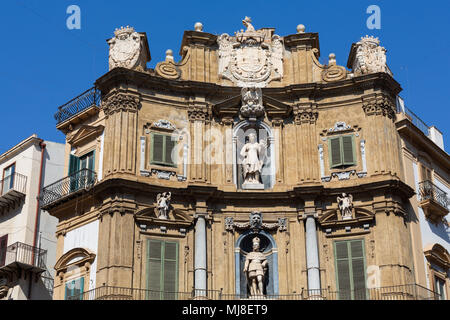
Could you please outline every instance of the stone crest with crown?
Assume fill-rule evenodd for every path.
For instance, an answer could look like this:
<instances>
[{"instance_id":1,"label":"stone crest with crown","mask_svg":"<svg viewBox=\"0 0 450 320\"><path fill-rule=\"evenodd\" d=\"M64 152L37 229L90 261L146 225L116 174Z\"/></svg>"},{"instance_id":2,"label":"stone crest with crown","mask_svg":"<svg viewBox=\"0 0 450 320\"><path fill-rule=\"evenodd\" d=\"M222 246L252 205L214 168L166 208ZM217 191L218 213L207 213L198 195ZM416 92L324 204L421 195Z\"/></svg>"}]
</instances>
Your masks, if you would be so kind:
<instances>
[{"instance_id":1,"label":"stone crest with crown","mask_svg":"<svg viewBox=\"0 0 450 320\"><path fill-rule=\"evenodd\" d=\"M240 87L265 87L269 82L283 77L283 52L284 48L281 37L274 35L269 38L269 33L264 30L255 30L248 16L242 22L247 29L236 32L234 37L224 34L218 37L219 51L219 75L223 78L230 80Z\"/></svg>"},{"instance_id":2,"label":"stone crest with crown","mask_svg":"<svg viewBox=\"0 0 450 320\"><path fill-rule=\"evenodd\" d=\"M353 62L353 71L355 75L370 74L370 73L385 72L390 73L389 69L386 64L386 49L380 46L380 42L378 38L374 38L373 36L365 36L367 37L362 37L360 41L355 44L356 48L356 53L355 58Z\"/></svg>"},{"instance_id":3,"label":"stone crest with crown","mask_svg":"<svg viewBox=\"0 0 450 320\"><path fill-rule=\"evenodd\" d=\"M132 69L140 66L145 68L146 60L144 56L144 52L140 34L136 32L134 28L129 26L116 29L114 33L115 37L107 41L110 47L109 54L109 69L111 70L118 67L122 67Z\"/></svg>"}]
</instances>

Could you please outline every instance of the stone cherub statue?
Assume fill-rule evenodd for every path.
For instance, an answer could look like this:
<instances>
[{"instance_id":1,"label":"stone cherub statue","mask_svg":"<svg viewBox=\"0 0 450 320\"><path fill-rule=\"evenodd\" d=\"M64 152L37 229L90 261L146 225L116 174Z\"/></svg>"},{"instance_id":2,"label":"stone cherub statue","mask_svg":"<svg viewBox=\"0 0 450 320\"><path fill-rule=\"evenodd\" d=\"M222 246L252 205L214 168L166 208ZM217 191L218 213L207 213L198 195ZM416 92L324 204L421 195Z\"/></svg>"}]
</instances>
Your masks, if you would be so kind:
<instances>
[{"instance_id":1,"label":"stone cherub statue","mask_svg":"<svg viewBox=\"0 0 450 320\"><path fill-rule=\"evenodd\" d=\"M266 151L267 145L266 141L264 140L259 143L257 142L257 138L255 133L250 133L248 137L249 137L249 142L244 145L240 153L243 158L243 173L244 181L243 186L250 184L253 185L262 185L260 180L263 163L263 159Z\"/></svg>"},{"instance_id":2,"label":"stone cherub statue","mask_svg":"<svg viewBox=\"0 0 450 320\"><path fill-rule=\"evenodd\" d=\"M157 202L158 218L161 219L167 219L169 210L171 197L171 193L169 192L163 192L165 193L158 194L157 197Z\"/></svg>"},{"instance_id":3,"label":"stone cherub statue","mask_svg":"<svg viewBox=\"0 0 450 320\"><path fill-rule=\"evenodd\" d=\"M342 194L342 195L337 197L337 200L339 208L340 209L343 220L345 220L352 219L352 213L353 205L352 200L353 202L353 196L349 194L343 193Z\"/></svg>"},{"instance_id":4,"label":"stone cherub statue","mask_svg":"<svg viewBox=\"0 0 450 320\"><path fill-rule=\"evenodd\" d=\"M267 271L268 267L268 262L264 254L260 250L260 239L256 236L252 241L253 247L253 251L247 254L244 267L243 272L246 273L247 281L250 291L250 296L260 296L264 295L264 285L265 275Z\"/></svg>"}]
</instances>

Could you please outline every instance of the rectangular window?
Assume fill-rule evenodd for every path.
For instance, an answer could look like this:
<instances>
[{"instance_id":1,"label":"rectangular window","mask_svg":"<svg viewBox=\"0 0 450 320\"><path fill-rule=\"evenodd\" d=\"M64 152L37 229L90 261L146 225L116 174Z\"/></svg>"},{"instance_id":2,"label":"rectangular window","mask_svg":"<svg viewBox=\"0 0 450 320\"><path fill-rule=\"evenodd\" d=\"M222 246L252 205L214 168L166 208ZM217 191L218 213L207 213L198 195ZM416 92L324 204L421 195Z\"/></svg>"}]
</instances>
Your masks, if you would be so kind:
<instances>
[{"instance_id":1,"label":"rectangular window","mask_svg":"<svg viewBox=\"0 0 450 320\"><path fill-rule=\"evenodd\" d=\"M367 296L366 287L366 272L364 248L364 240L350 240L346 241L337 241L334 243L335 259L336 277L338 294L338 298L344 300L365 300Z\"/></svg>"},{"instance_id":2,"label":"rectangular window","mask_svg":"<svg viewBox=\"0 0 450 320\"><path fill-rule=\"evenodd\" d=\"M151 133L151 161L150 159L151 164L156 164L166 166L176 167L176 156L174 151L176 147L176 141L173 141L171 135L161 134L155 133Z\"/></svg>"},{"instance_id":3,"label":"rectangular window","mask_svg":"<svg viewBox=\"0 0 450 320\"><path fill-rule=\"evenodd\" d=\"M354 135L350 135L346 136L341 136L328 139L329 159L330 164L330 168L337 168L339 167L356 165L356 150L355 146Z\"/></svg>"},{"instance_id":4,"label":"rectangular window","mask_svg":"<svg viewBox=\"0 0 450 320\"><path fill-rule=\"evenodd\" d=\"M65 300L83 300L82 294L84 291L84 277L72 280L66 282L65 287Z\"/></svg>"},{"instance_id":5,"label":"rectangular window","mask_svg":"<svg viewBox=\"0 0 450 320\"><path fill-rule=\"evenodd\" d=\"M70 155L69 164L70 188L70 192L74 192L89 185L94 181L95 175L95 150L80 157ZM82 170L84 169L90 169L88 170Z\"/></svg>"},{"instance_id":6,"label":"rectangular window","mask_svg":"<svg viewBox=\"0 0 450 320\"><path fill-rule=\"evenodd\" d=\"M2 191L2 195L6 194L9 190L13 189L14 185L14 180L15 174L14 176L15 170L15 164L12 165L8 167L3 170L3 176Z\"/></svg>"},{"instance_id":7,"label":"rectangular window","mask_svg":"<svg viewBox=\"0 0 450 320\"><path fill-rule=\"evenodd\" d=\"M155 240L147 240L147 289L149 290L147 298L153 300L174 300L177 298L178 280L178 242Z\"/></svg>"},{"instance_id":8,"label":"rectangular window","mask_svg":"<svg viewBox=\"0 0 450 320\"><path fill-rule=\"evenodd\" d=\"M8 239L8 235L7 235L0 237L0 267L5 265L6 260L7 246Z\"/></svg>"},{"instance_id":9,"label":"rectangular window","mask_svg":"<svg viewBox=\"0 0 450 320\"><path fill-rule=\"evenodd\" d=\"M421 181L428 181L432 182L432 175L431 170L422 164L420 165L421 169Z\"/></svg>"},{"instance_id":10,"label":"rectangular window","mask_svg":"<svg viewBox=\"0 0 450 320\"><path fill-rule=\"evenodd\" d=\"M445 280L440 278L441 277L434 276L435 283L434 284L435 290L434 290L438 295L438 299L441 300L446 300L445 285Z\"/></svg>"}]
</instances>

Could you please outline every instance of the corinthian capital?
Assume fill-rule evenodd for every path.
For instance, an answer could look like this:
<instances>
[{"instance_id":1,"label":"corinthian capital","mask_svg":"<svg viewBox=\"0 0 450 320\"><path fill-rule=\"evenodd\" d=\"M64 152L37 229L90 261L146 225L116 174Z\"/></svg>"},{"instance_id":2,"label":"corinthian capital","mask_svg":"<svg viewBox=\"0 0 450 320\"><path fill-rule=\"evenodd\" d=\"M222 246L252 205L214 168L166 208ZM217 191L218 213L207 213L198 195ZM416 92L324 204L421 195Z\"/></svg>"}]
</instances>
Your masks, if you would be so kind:
<instances>
[{"instance_id":1,"label":"corinthian capital","mask_svg":"<svg viewBox=\"0 0 450 320\"><path fill-rule=\"evenodd\" d=\"M294 115L295 123L298 124L305 124L309 123L311 124L315 124L318 118L318 112L313 111L309 110L303 110L297 109L299 110L294 110Z\"/></svg>"},{"instance_id":2,"label":"corinthian capital","mask_svg":"<svg viewBox=\"0 0 450 320\"><path fill-rule=\"evenodd\" d=\"M376 115L381 115L386 116L391 119L395 119L395 105L393 101L389 97L382 95L377 96L363 99L363 104L362 108L367 116Z\"/></svg>"},{"instance_id":3,"label":"corinthian capital","mask_svg":"<svg viewBox=\"0 0 450 320\"><path fill-rule=\"evenodd\" d=\"M139 98L133 95L122 93L115 93L107 97L106 101L104 101L103 105L103 109L106 115L110 115L116 112L123 111L133 112L137 112L139 108L140 104Z\"/></svg>"},{"instance_id":4,"label":"corinthian capital","mask_svg":"<svg viewBox=\"0 0 450 320\"><path fill-rule=\"evenodd\" d=\"M201 108L195 107L188 110L188 116L190 121L205 121L209 120L209 113L207 109L205 108Z\"/></svg>"}]
</instances>

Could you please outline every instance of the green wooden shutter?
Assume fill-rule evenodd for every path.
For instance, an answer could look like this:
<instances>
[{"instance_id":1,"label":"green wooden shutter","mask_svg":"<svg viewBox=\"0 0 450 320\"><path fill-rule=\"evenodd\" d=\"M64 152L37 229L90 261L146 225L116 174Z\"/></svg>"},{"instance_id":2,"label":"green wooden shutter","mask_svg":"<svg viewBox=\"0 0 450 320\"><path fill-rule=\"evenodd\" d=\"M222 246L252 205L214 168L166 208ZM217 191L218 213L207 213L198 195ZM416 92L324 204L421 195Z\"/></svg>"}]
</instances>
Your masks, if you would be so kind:
<instances>
[{"instance_id":1,"label":"green wooden shutter","mask_svg":"<svg viewBox=\"0 0 450 320\"><path fill-rule=\"evenodd\" d=\"M364 254L363 241L361 240L354 240L349 243L350 245L352 278L354 294L354 299L361 299L365 300L366 296L366 283Z\"/></svg>"},{"instance_id":2,"label":"green wooden shutter","mask_svg":"<svg viewBox=\"0 0 450 320\"><path fill-rule=\"evenodd\" d=\"M8 239L8 235L6 235L1 237L0 238L0 266L4 266L4 265L6 261L7 245Z\"/></svg>"},{"instance_id":3,"label":"green wooden shutter","mask_svg":"<svg viewBox=\"0 0 450 320\"><path fill-rule=\"evenodd\" d=\"M158 240L148 240L148 254L147 277L147 289L151 291L148 298L157 300L162 299L167 300L172 299L176 299L176 293L178 289L178 242L166 242Z\"/></svg>"},{"instance_id":4,"label":"green wooden shutter","mask_svg":"<svg viewBox=\"0 0 450 320\"><path fill-rule=\"evenodd\" d=\"M164 135L153 133L152 134L152 153L151 162L154 163L163 163L164 161Z\"/></svg>"},{"instance_id":5,"label":"green wooden shutter","mask_svg":"<svg viewBox=\"0 0 450 320\"><path fill-rule=\"evenodd\" d=\"M84 278L80 278L72 280L71 280L65 283L65 300L69 299L72 297L77 297L77 299L81 300L84 298L81 296L84 291Z\"/></svg>"},{"instance_id":6,"label":"green wooden shutter","mask_svg":"<svg viewBox=\"0 0 450 320\"><path fill-rule=\"evenodd\" d=\"M343 299L347 300L352 299L366 299L366 272L364 248L364 240L351 240L347 241L339 241L335 242L335 251L336 273L339 295L339 299Z\"/></svg>"},{"instance_id":7,"label":"green wooden shutter","mask_svg":"<svg viewBox=\"0 0 450 320\"><path fill-rule=\"evenodd\" d=\"M166 300L175 300L176 296L178 277L178 243L172 242L165 242L164 259L164 276L163 280L164 288L164 293L165 291L164 298Z\"/></svg>"},{"instance_id":8,"label":"green wooden shutter","mask_svg":"<svg viewBox=\"0 0 450 320\"><path fill-rule=\"evenodd\" d=\"M162 289L161 277L162 275L163 255L163 242L158 240L148 240L148 253L147 282L147 289L150 290L150 299L160 299L160 292Z\"/></svg>"},{"instance_id":9,"label":"green wooden shutter","mask_svg":"<svg viewBox=\"0 0 450 320\"><path fill-rule=\"evenodd\" d=\"M69 170L68 175L71 175L78 171L79 171L80 165L80 159L77 157L73 155L70 155L69 162Z\"/></svg>"},{"instance_id":10,"label":"green wooden shutter","mask_svg":"<svg viewBox=\"0 0 450 320\"><path fill-rule=\"evenodd\" d=\"M171 136L167 135L166 137L165 135L165 157L164 162L170 165L174 165L176 160L174 156L174 158L172 158L172 151L174 150L176 143L177 142L173 141Z\"/></svg>"},{"instance_id":11,"label":"green wooden shutter","mask_svg":"<svg viewBox=\"0 0 450 320\"><path fill-rule=\"evenodd\" d=\"M354 137L352 136L343 136L342 139L342 144L343 164L346 165L351 165L355 164L355 157L354 152L355 154L354 143Z\"/></svg>"},{"instance_id":12,"label":"green wooden shutter","mask_svg":"<svg viewBox=\"0 0 450 320\"><path fill-rule=\"evenodd\" d=\"M339 294L339 299L347 300L351 298L351 284L350 265L348 248L346 240L341 242L335 242L335 250L336 268L337 282L338 286L337 287Z\"/></svg>"},{"instance_id":13,"label":"green wooden shutter","mask_svg":"<svg viewBox=\"0 0 450 320\"><path fill-rule=\"evenodd\" d=\"M341 158L342 158L341 153L340 141L340 137L336 137L338 138L331 138L327 141L329 141L329 152L330 166L331 168L335 167L340 166L343 164Z\"/></svg>"}]
</instances>

